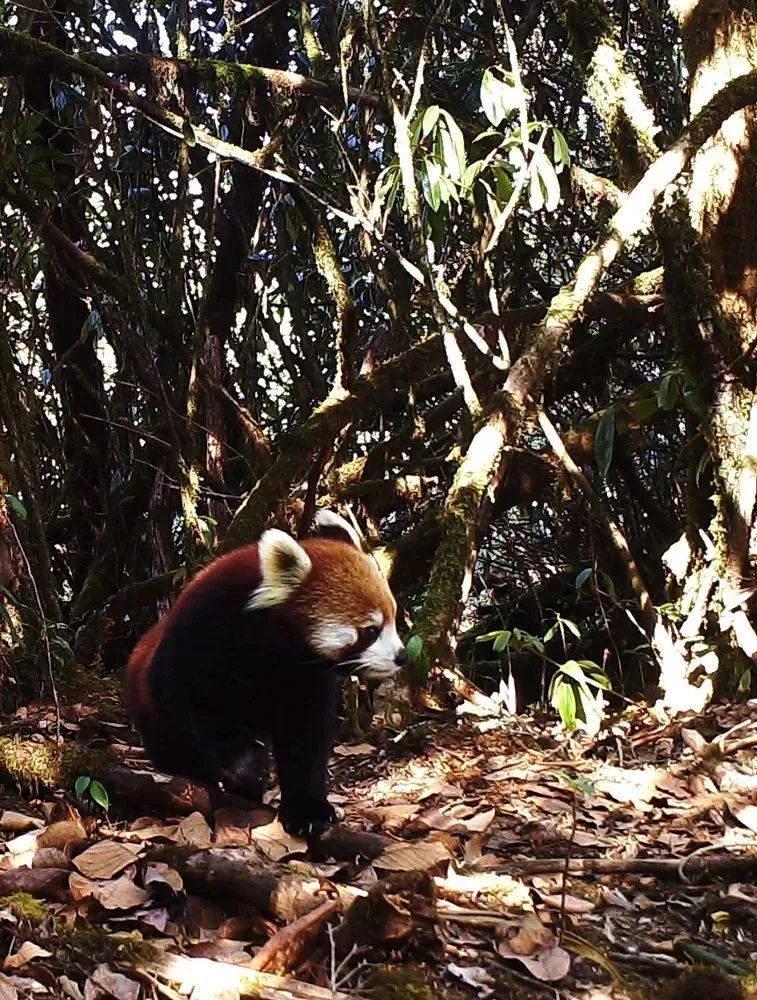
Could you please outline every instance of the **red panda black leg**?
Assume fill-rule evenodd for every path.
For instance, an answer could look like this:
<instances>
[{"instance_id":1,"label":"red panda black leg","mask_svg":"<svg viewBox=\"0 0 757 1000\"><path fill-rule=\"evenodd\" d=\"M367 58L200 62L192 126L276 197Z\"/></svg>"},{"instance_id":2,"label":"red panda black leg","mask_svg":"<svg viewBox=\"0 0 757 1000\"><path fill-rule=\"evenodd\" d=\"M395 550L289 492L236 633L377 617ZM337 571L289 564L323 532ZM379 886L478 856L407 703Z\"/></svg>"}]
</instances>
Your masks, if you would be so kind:
<instances>
[{"instance_id":1,"label":"red panda black leg","mask_svg":"<svg viewBox=\"0 0 757 1000\"><path fill-rule=\"evenodd\" d=\"M252 738L242 743L237 741L219 743L216 749L220 779L225 791L241 796L254 802L261 802L268 783L269 769L269 748L266 742Z\"/></svg>"},{"instance_id":2,"label":"red panda black leg","mask_svg":"<svg viewBox=\"0 0 757 1000\"><path fill-rule=\"evenodd\" d=\"M338 683L334 675L327 675L314 684L297 703L290 707L286 724L277 728L273 735L273 747L281 790L280 821L286 830L296 836L316 836L337 820L337 815L327 799L328 785L328 762L331 755L336 730Z\"/></svg>"}]
</instances>

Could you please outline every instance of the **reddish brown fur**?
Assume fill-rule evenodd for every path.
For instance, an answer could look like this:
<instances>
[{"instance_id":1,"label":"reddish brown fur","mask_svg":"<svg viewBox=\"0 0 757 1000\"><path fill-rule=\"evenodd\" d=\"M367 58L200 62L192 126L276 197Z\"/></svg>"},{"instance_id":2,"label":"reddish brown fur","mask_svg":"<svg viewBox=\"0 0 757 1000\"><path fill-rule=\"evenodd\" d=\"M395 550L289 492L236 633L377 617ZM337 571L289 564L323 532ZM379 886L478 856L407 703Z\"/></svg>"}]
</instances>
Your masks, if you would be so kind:
<instances>
[{"instance_id":1,"label":"reddish brown fur","mask_svg":"<svg viewBox=\"0 0 757 1000\"><path fill-rule=\"evenodd\" d=\"M274 753L281 790L280 818L286 830L299 836L319 831L336 819L328 800L328 762L334 740L338 694L344 675L372 645L380 626L390 627L387 667L400 666L407 657L394 627L396 605L387 583L374 562L353 545L335 538L332 530L331 537L312 538L300 543L311 560L311 569L301 584L288 593L287 574L297 575L298 559L286 546L270 549L271 579L264 581L263 600L280 597L280 603L249 605L262 583L259 545L248 546L218 559L189 582L168 613L138 642L127 667L126 690L130 716L140 730L153 763L158 769L259 801L266 786L270 751ZM332 626L338 642L349 641L351 633L340 626L352 626L356 638L349 649L330 649L328 639Z\"/></svg>"},{"instance_id":2,"label":"reddish brown fur","mask_svg":"<svg viewBox=\"0 0 757 1000\"><path fill-rule=\"evenodd\" d=\"M360 628L377 609L383 614L385 622L394 619L396 606L386 581L372 559L350 544L315 538L300 543L312 560L313 569L293 597L293 606L305 619L314 622L334 620ZM261 580L257 545L251 545L235 551L213 562L189 582L166 615L147 632L137 644L131 655L126 671L126 698L129 716L139 728L156 722L154 705L149 691L149 670L153 655L164 632L188 603L202 600L205 595L226 588L248 587L251 596Z\"/></svg>"},{"instance_id":3,"label":"reddish brown fur","mask_svg":"<svg viewBox=\"0 0 757 1000\"><path fill-rule=\"evenodd\" d=\"M248 586L251 593L260 584L260 571L257 545L250 545L235 551L213 562L190 581L169 610L141 639L133 650L126 669L126 699L129 716L138 728L157 723L155 709L149 689L149 670L154 653L163 634L187 604L202 599L205 594L219 589Z\"/></svg>"},{"instance_id":4,"label":"reddish brown fur","mask_svg":"<svg viewBox=\"0 0 757 1000\"><path fill-rule=\"evenodd\" d=\"M314 622L333 620L358 628L366 623L373 611L379 610L387 622L395 618L396 605L387 582L372 559L350 544L314 538L300 543L312 560L313 568L294 597L293 603L304 616Z\"/></svg>"}]
</instances>

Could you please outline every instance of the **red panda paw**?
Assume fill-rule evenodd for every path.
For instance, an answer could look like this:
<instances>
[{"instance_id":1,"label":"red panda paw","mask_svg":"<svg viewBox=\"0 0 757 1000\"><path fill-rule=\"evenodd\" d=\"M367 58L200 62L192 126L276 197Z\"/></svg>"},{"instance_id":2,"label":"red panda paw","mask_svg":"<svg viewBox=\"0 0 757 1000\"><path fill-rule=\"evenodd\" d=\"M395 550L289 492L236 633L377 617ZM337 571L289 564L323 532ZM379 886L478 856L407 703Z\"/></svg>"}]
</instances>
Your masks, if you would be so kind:
<instances>
[{"instance_id":1,"label":"red panda paw","mask_svg":"<svg viewBox=\"0 0 757 1000\"><path fill-rule=\"evenodd\" d=\"M306 839L316 838L330 826L338 821L337 813L331 805L325 800L308 798L283 801L279 809L278 817L285 830L292 835Z\"/></svg>"}]
</instances>

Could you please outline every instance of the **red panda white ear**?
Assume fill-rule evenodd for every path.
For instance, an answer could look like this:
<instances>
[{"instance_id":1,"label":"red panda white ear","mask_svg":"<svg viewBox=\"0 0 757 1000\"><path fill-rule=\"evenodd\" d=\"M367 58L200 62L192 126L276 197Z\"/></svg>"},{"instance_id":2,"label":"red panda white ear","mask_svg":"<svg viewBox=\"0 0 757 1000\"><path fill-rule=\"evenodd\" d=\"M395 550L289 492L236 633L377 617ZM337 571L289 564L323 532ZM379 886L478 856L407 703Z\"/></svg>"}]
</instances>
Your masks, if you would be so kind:
<instances>
[{"instance_id":1,"label":"red panda white ear","mask_svg":"<svg viewBox=\"0 0 757 1000\"><path fill-rule=\"evenodd\" d=\"M315 516L312 534L316 536L330 538L348 543L353 545L362 551L361 540L357 532L349 522L331 510L324 509L317 512Z\"/></svg>"},{"instance_id":2,"label":"red panda white ear","mask_svg":"<svg viewBox=\"0 0 757 1000\"><path fill-rule=\"evenodd\" d=\"M263 534L258 544L258 550L260 562L261 582L246 607L251 610L271 607L285 602L301 584L312 568L311 560L303 548L291 536L277 529L270 529Z\"/></svg>"}]
</instances>

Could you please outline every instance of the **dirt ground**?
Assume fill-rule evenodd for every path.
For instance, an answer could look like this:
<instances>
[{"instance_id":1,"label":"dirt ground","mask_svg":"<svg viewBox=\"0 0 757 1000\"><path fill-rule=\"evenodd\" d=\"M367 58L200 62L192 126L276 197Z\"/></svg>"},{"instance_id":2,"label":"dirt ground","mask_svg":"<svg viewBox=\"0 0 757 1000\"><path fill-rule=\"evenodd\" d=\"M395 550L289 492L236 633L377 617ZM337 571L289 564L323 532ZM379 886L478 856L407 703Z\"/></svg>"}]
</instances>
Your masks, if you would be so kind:
<instances>
[{"instance_id":1,"label":"dirt ground","mask_svg":"<svg viewBox=\"0 0 757 1000\"><path fill-rule=\"evenodd\" d=\"M0 945L4 959L0 997L53 996L88 999L192 996L196 1000L249 996L310 1000L363 995L381 1000L448 998L705 998L757 997L752 979L757 955L757 701L714 707L705 715L661 723L645 709L631 707L596 738L568 737L547 716L489 717L465 703L455 711L430 711L403 731L380 726L334 750L331 799L345 815L341 827L311 847L286 835L275 820L275 787L268 807L228 801L211 804L204 789L154 778L114 694L63 707L61 731L67 748L85 746L93 753L63 781L7 782L0 825ZM53 748L57 722L53 707L40 703L20 710L2 729L6 761L9 747Z\"/></svg>"}]
</instances>

